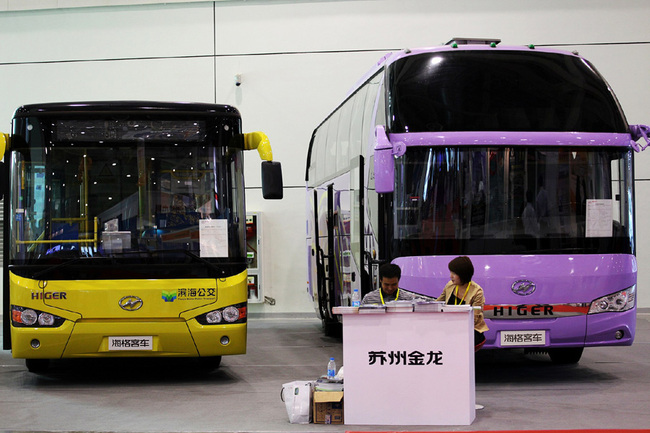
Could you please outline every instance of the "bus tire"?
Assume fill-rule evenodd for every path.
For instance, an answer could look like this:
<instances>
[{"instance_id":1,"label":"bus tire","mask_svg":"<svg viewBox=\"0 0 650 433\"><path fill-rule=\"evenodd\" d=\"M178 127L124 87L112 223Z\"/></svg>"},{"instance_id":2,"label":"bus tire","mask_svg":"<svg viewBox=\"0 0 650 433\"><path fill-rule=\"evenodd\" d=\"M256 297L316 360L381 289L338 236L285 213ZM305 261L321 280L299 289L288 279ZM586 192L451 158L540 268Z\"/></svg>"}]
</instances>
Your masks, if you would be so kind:
<instances>
[{"instance_id":1,"label":"bus tire","mask_svg":"<svg viewBox=\"0 0 650 433\"><path fill-rule=\"evenodd\" d=\"M48 369L50 361L49 359L25 359L25 364L29 372L38 374L39 373L44 373Z\"/></svg>"},{"instance_id":2,"label":"bus tire","mask_svg":"<svg viewBox=\"0 0 650 433\"><path fill-rule=\"evenodd\" d=\"M201 370L208 372L212 371L219 368L222 358L221 356L212 356L210 357L201 357L198 359Z\"/></svg>"},{"instance_id":3,"label":"bus tire","mask_svg":"<svg viewBox=\"0 0 650 433\"><path fill-rule=\"evenodd\" d=\"M328 320L326 319L322 319L322 327L325 335L329 337L338 337L342 336L342 324L337 321Z\"/></svg>"},{"instance_id":4,"label":"bus tire","mask_svg":"<svg viewBox=\"0 0 650 433\"><path fill-rule=\"evenodd\" d=\"M574 364L578 363L580 359L584 349L584 347L574 347L572 348L563 348L549 349L548 352L552 362L558 364Z\"/></svg>"}]
</instances>

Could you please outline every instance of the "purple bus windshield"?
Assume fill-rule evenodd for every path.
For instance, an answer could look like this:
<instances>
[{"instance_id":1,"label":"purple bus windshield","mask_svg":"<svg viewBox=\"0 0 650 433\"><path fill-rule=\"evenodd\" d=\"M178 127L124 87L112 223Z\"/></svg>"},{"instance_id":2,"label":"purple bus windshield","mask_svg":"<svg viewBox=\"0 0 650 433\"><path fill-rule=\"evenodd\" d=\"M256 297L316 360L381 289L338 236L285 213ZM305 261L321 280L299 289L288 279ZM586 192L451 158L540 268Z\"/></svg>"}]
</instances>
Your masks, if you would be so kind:
<instances>
[{"instance_id":1,"label":"purple bus windshield","mask_svg":"<svg viewBox=\"0 0 650 433\"><path fill-rule=\"evenodd\" d=\"M418 146L409 148L402 157L396 158L394 204L391 256L476 254L634 254L633 211L629 193L633 187L630 165L633 151L623 148L559 147L434 147Z\"/></svg>"}]
</instances>

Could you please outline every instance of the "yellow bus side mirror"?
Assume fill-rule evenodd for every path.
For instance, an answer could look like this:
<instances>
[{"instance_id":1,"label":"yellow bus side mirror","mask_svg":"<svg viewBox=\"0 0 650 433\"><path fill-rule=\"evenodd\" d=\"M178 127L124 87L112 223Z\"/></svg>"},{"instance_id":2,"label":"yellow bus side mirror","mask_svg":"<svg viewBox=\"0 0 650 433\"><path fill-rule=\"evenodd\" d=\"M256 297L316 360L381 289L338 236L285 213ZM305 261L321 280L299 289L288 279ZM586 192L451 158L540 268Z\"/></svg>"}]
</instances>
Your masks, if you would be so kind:
<instances>
[{"instance_id":1,"label":"yellow bus side mirror","mask_svg":"<svg viewBox=\"0 0 650 433\"><path fill-rule=\"evenodd\" d=\"M272 151L269 139L264 132L259 132L244 133L244 148L247 150L257 149L261 159L267 161L272 161Z\"/></svg>"},{"instance_id":2,"label":"yellow bus side mirror","mask_svg":"<svg viewBox=\"0 0 650 433\"><path fill-rule=\"evenodd\" d=\"M8 149L9 145L9 135L5 133L0 132L0 159L3 159L5 153Z\"/></svg>"},{"instance_id":3,"label":"yellow bus side mirror","mask_svg":"<svg viewBox=\"0 0 650 433\"><path fill-rule=\"evenodd\" d=\"M260 132L244 133L244 146L245 150L257 149L261 159L263 160L261 167L262 194L264 199L283 199L283 185L281 163L272 160L272 152L269 139L264 133Z\"/></svg>"},{"instance_id":4,"label":"yellow bus side mirror","mask_svg":"<svg viewBox=\"0 0 650 433\"><path fill-rule=\"evenodd\" d=\"M9 135L4 133L0 132L0 199L4 198L5 192L7 190L8 186L5 181L7 176L6 175L6 163L3 161L5 153L9 147Z\"/></svg>"}]
</instances>

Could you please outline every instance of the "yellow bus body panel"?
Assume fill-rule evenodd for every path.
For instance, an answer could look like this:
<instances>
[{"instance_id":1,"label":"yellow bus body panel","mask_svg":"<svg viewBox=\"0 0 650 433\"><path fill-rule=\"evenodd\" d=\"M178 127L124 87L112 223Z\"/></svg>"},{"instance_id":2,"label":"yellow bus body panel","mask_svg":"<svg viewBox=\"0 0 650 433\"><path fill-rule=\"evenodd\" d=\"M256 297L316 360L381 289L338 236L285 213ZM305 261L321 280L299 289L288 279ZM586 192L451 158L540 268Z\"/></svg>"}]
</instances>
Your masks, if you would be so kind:
<instances>
[{"instance_id":1,"label":"yellow bus body panel","mask_svg":"<svg viewBox=\"0 0 650 433\"><path fill-rule=\"evenodd\" d=\"M245 303L247 299L246 271L232 277L221 279L99 280L70 280L36 281L11 274L10 304L45 312L67 319L60 327L11 327L12 353L13 358L126 357L149 356L204 357L246 353L247 323L202 325L194 318L213 310L231 305ZM109 337L144 337L148 340L145 350L110 350ZM37 348L33 348L33 339L41 343ZM120 303L127 304L127 309L121 308Z\"/></svg>"}]
</instances>

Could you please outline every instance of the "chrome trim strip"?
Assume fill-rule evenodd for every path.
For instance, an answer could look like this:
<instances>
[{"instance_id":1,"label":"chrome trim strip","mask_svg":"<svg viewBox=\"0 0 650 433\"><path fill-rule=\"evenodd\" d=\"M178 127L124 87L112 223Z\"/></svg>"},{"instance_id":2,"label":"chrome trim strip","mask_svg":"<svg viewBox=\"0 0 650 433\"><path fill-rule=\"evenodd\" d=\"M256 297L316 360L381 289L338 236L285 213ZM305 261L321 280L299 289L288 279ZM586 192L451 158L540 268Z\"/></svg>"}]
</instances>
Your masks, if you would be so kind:
<instances>
[{"instance_id":1,"label":"chrome trim strip","mask_svg":"<svg viewBox=\"0 0 650 433\"><path fill-rule=\"evenodd\" d=\"M564 304L497 304L485 305L483 309L484 314L484 318L494 320L522 320L527 319L531 320L542 319L551 319L563 317L582 316L588 314L590 303L566 303Z\"/></svg>"}]
</instances>

